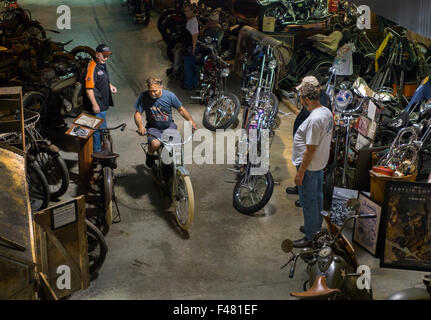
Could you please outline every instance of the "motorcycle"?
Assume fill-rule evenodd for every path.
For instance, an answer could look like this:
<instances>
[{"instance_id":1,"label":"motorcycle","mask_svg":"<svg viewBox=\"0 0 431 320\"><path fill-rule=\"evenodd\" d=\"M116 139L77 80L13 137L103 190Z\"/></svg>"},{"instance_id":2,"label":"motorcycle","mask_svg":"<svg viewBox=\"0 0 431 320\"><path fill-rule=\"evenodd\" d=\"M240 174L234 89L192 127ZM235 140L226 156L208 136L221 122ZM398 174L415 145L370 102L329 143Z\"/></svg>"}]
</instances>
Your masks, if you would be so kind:
<instances>
[{"instance_id":1,"label":"motorcycle","mask_svg":"<svg viewBox=\"0 0 431 320\"><path fill-rule=\"evenodd\" d=\"M427 275L425 275L423 279L423 283L425 286L425 288L409 288L398 292L393 294L389 297L388 296L387 300L431 300L431 274Z\"/></svg>"},{"instance_id":2,"label":"motorcycle","mask_svg":"<svg viewBox=\"0 0 431 320\"><path fill-rule=\"evenodd\" d=\"M137 23L142 24L145 26L149 25L150 19L150 12L152 5L151 0L127 0L125 4L129 13L133 18L134 23L139 24Z\"/></svg>"},{"instance_id":3,"label":"motorcycle","mask_svg":"<svg viewBox=\"0 0 431 320\"><path fill-rule=\"evenodd\" d=\"M32 36L40 38L46 38L46 34L44 29L38 21L32 20L31 13L29 10L21 8L16 1L12 0L4 0L4 11L0 12L0 37L11 37Z\"/></svg>"},{"instance_id":4,"label":"motorcycle","mask_svg":"<svg viewBox=\"0 0 431 320\"><path fill-rule=\"evenodd\" d=\"M232 93L227 91L227 79L230 74L230 65L218 56L216 49L217 41L208 37L205 42L198 42L201 48L200 50L207 53L201 53L201 63L198 63L200 87L199 96L190 97L195 100L199 100L201 104L205 104L206 106L203 117L203 125L208 129L212 131L216 131L216 129L227 129L237 119L240 109L239 99Z\"/></svg>"},{"instance_id":5,"label":"motorcycle","mask_svg":"<svg viewBox=\"0 0 431 320\"><path fill-rule=\"evenodd\" d=\"M316 234L312 242L312 247L303 249L298 253L293 253L293 242L287 238L281 245L283 252L291 254L291 259L280 269L283 269L291 264L289 278L293 279L297 261L299 257L307 264L306 270L308 277L303 286L304 292L291 292L291 296L301 299L350 300L371 300L373 296L371 285L366 279L362 289L357 285L359 278L363 274L358 271L359 265L352 245L342 233L347 224L353 219L377 218L375 214L357 214L360 206L358 199L350 199L347 204L347 208L354 213L346 219L340 229L331 223L330 215L323 210L321 213L328 227L328 228Z\"/></svg>"},{"instance_id":6,"label":"motorcycle","mask_svg":"<svg viewBox=\"0 0 431 320\"><path fill-rule=\"evenodd\" d=\"M263 208L271 198L273 192L274 184L272 174L263 162L267 159L269 164L269 150L262 146L262 142L266 140L270 141L278 111L278 98L272 93L277 65L272 46L261 47L257 45L257 50L259 58L259 74L257 84L255 88L249 86L248 89L255 90L253 95L245 106L242 122L243 129L241 138L237 145L236 162L235 169L231 170L237 174L237 182L234 188L233 197L233 204L235 209L244 214L252 214ZM258 167L253 158L259 154L261 157L260 167ZM248 85L256 80L252 77L250 77ZM247 151L247 146L250 147ZM262 171L260 169L266 169Z\"/></svg>"},{"instance_id":7,"label":"motorcycle","mask_svg":"<svg viewBox=\"0 0 431 320\"><path fill-rule=\"evenodd\" d=\"M321 21L329 17L330 15L328 8L328 2L325 0L261 0L256 1L261 5L258 18L259 24L259 29L262 31L263 22L265 17L275 17L275 32L280 32L287 26L293 24L303 24Z\"/></svg>"}]
</instances>

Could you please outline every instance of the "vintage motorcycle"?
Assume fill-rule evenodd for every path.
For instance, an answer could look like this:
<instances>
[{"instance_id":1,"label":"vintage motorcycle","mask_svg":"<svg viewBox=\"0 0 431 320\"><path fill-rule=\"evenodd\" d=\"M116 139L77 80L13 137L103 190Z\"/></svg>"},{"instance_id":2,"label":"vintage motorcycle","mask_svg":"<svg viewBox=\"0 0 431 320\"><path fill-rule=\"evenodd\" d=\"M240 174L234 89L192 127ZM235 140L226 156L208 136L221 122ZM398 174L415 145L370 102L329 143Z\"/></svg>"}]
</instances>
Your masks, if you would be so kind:
<instances>
[{"instance_id":1,"label":"vintage motorcycle","mask_svg":"<svg viewBox=\"0 0 431 320\"><path fill-rule=\"evenodd\" d=\"M268 202L272 196L274 185L273 177L269 169L269 149L265 148L270 145L265 143L266 141L270 142L278 110L278 99L272 92L274 83L275 71L277 65L272 46L261 47L257 45L258 49L254 52L260 52L259 59L259 65L257 82L254 93L245 106L242 122L242 135L237 145L236 163L235 167L232 171L238 173L237 182L234 188L233 199L233 204L236 210L245 214L252 214L263 208ZM260 155L261 159L260 164L255 163L254 157ZM250 89L256 79L250 78L248 83ZM267 160L268 167L263 163Z\"/></svg>"},{"instance_id":2,"label":"vintage motorcycle","mask_svg":"<svg viewBox=\"0 0 431 320\"><path fill-rule=\"evenodd\" d=\"M348 209L355 213L346 219L340 229L331 223L330 215L326 212L322 211L321 213L328 227L328 228L316 234L313 240L312 247L303 249L298 253L292 253L293 248L293 244L291 240L287 239L281 244L283 252L291 254L291 258L281 269L286 267L292 262L289 274L289 278L293 278L295 271L297 260L300 257L307 265L306 271L308 275L308 279L303 286L304 292L291 292L291 295L299 299L332 300L371 300L373 296L371 287L371 283L367 283L366 278L361 290L357 284L360 276L363 274L359 272L359 265L353 248L351 244L343 234L343 230L350 221L354 219L375 218L377 215L367 214L357 214L360 206L358 199L350 199L347 204Z\"/></svg>"},{"instance_id":3,"label":"vintage motorcycle","mask_svg":"<svg viewBox=\"0 0 431 320\"><path fill-rule=\"evenodd\" d=\"M424 286L425 284L425 288L416 288L416 287L403 290L393 294L389 297L388 296L387 300L431 300L431 274L429 274L424 276L423 281Z\"/></svg>"},{"instance_id":4,"label":"vintage motorcycle","mask_svg":"<svg viewBox=\"0 0 431 320\"><path fill-rule=\"evenodd\" d=\"M189 171L184 166L184 145L192 140L193 134L191 134L187 140L176 142L174 137L164 133L161 138L152 136L159 141L163 146L157 155L156 165L152 169L152 176L156 183L160 186L163 193L170 198L175 207L175 213L177 222L180 228L187 231L191 226L193 221L195 208L194 194ZM139 144L148 157L148 142Z\"/></svg>"},{"instance_id":5,"label":"vintage motorcycle","mask_svg":"<svg viewBox=\"0 0 431 320\"><path fill-rule=\"evenodd\" d=\"M134 23L139 24L137 23L142 24L145 26L149 25L150 19L150 15L152 4L151 0L127 0L123 5L127 7L128 12L133 18Z\"/></svg>"},{"instance_id":6,"label":"vintage motorcycle","mask_svg":"<svg viewBox=\"0 0 431 320\"><path fill-rule=\"evenodd\" d=\"M4 11L0 12L0 37L6 36L7 37L20 37L25 35L32 36L40 38L46 38L46 34L44 29L38 21L32 20L30 11L26 9L21 8L18 4L16 0L4 0Z\"/></svg>"},{"instance_id":7,"label":"vintage motorcycle","mask_svg":"<svg viewBox=\"0 0 431 320\"><path fill-rule=\"evenodd\" d=\"M225 129L232 125L237 118L240 110L240 102L236 95L227 91L227 79L230 74L230 65L218 56L216 49L217 42L208 37L205 42L198 42L201 48L201 57L202 61L200 61L198 70L200 86L199 96L190 97L195 100L199 100L201 104L205 104L206 106L203 117L203 125L208 129L212 131L219 129Z\"/></svg>"},{"instance_id":8,"label":"vintage motorcycle","mask_svg":"<svg viewBox=\"0 0 431 320\"><path fill-rule=\"evenodd\" d=\"M328 2L325 0L259 0L258 2L261 6L259 13L259 27L262 31L263 21L265 17L275 17L275 32L280 32L287 26L291 24L301 24L322 21L330 16L328 9Z\"/></svg>"}]
</instances>

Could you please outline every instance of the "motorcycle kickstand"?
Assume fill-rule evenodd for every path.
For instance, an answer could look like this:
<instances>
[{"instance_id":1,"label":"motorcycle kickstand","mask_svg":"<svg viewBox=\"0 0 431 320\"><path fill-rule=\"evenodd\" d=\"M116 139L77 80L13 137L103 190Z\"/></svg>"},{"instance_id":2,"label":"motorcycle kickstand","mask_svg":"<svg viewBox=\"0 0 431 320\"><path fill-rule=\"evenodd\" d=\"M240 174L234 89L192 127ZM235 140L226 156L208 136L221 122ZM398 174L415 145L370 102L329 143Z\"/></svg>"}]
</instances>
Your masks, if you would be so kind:
<instances>
[{"instance_id":1,"label":"motorcycle kickstand","mask_svg":"<svg viewBox=\"0 0 431 320\"><path fill-rule=\"evenodd\" d=\"M117 201L116 196L114 191L113 196L113 200L115 204L117 212L117 216L116 217L112 223L114 224L122 222L121 221L121 216ZM117 219L118 217L118 221Z\"/></svg>"}]
</instances>

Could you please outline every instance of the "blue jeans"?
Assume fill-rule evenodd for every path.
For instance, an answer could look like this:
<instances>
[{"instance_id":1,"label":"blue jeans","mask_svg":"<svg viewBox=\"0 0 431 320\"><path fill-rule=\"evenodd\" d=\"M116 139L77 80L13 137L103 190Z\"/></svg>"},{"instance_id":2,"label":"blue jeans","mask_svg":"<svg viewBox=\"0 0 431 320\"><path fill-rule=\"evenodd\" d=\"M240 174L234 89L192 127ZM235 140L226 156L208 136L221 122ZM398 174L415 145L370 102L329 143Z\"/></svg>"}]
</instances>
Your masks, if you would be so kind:
<instances>
[{"instance_id":1,"label":"blue jeans","mask_svg":"<svg viewBox=\"0 0 431 320\"><path fill-rule=\"evenodd\" d=\"M300 203L303 209L305 234L308 240L312 240L315 234L321 230L323 219L320 213L323 209L323 170L318 171L306 171L304 177L302 186L298 187Z\"/></svg>"},{"instance_id":2,"label":"blue jeans","mask_svg":"<svg viewBox=\"0 0 431 320\"><path fill-rule=\"evenodd\" d=\"M101 135L99 131L95 131L93 135L93 153L100 152L102 146ZM96 113L92 113L93 116L104 119L104 120L99 129L107 128L106 111L102 111L102 112L95 114Z\"/></svg>"},{"instance_id":3,"label":"blue jeans","mask_svg":"<svg viewBox=\"0 0 431 320\"><path fill-rule=\"evenodd\" d=\"M187 89L193 89L197 88L198 83L197 80L197 75L196 71L195 66L196 61L194 56L185 54L183 58L184 60L184 88Z\"/></svg>"}]
</instances>

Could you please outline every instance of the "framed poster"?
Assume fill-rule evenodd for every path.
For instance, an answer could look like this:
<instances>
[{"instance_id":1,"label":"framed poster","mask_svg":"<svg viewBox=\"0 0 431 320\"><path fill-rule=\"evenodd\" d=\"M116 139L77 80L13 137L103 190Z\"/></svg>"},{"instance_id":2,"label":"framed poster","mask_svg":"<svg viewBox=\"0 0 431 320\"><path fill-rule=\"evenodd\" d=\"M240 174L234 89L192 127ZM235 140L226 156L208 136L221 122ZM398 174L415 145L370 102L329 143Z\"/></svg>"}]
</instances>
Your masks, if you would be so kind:
<instances>
[{"instance_id":1,"label":"framed poster","mask_svg":"<svg viewBox=\"0 0 431 320\"><path fill-rule=\"evenodd\" d=\"M383 220L382 253L380 263L381 267L415 270L420 271L431 271L431 185L426 183L403 182L395 181L387 181Z\"/></svg>"},{"instance_id":2,"label":"framed poster","mask_svg":"<svg viewBox=\"0 0 431 320\"><path fill-rule=\"evenodd\" d=\"M353 190L335 187L334 188L333 195L330 213L331 213L331 222L338 226L341 226L345 220L351 213L347 208L347 201L353 198L356 199L358 198L358 190Z\"/></svg>"},{"instance_id":3,"label":"framed poster","mask_svg":"<svg viewBox=\"0 0 431 320\"><path fill-rule=\"evenodd\" d=\"M369 196L361 192L358 199L360 204L359 214L372 214L377 216L376 218L356 219L353 234L353 241L359 245L368 252L374 256L377 254L379 229L381 218L382 208L378 204L371 200Z\"/></svg>"}]
</instances>

